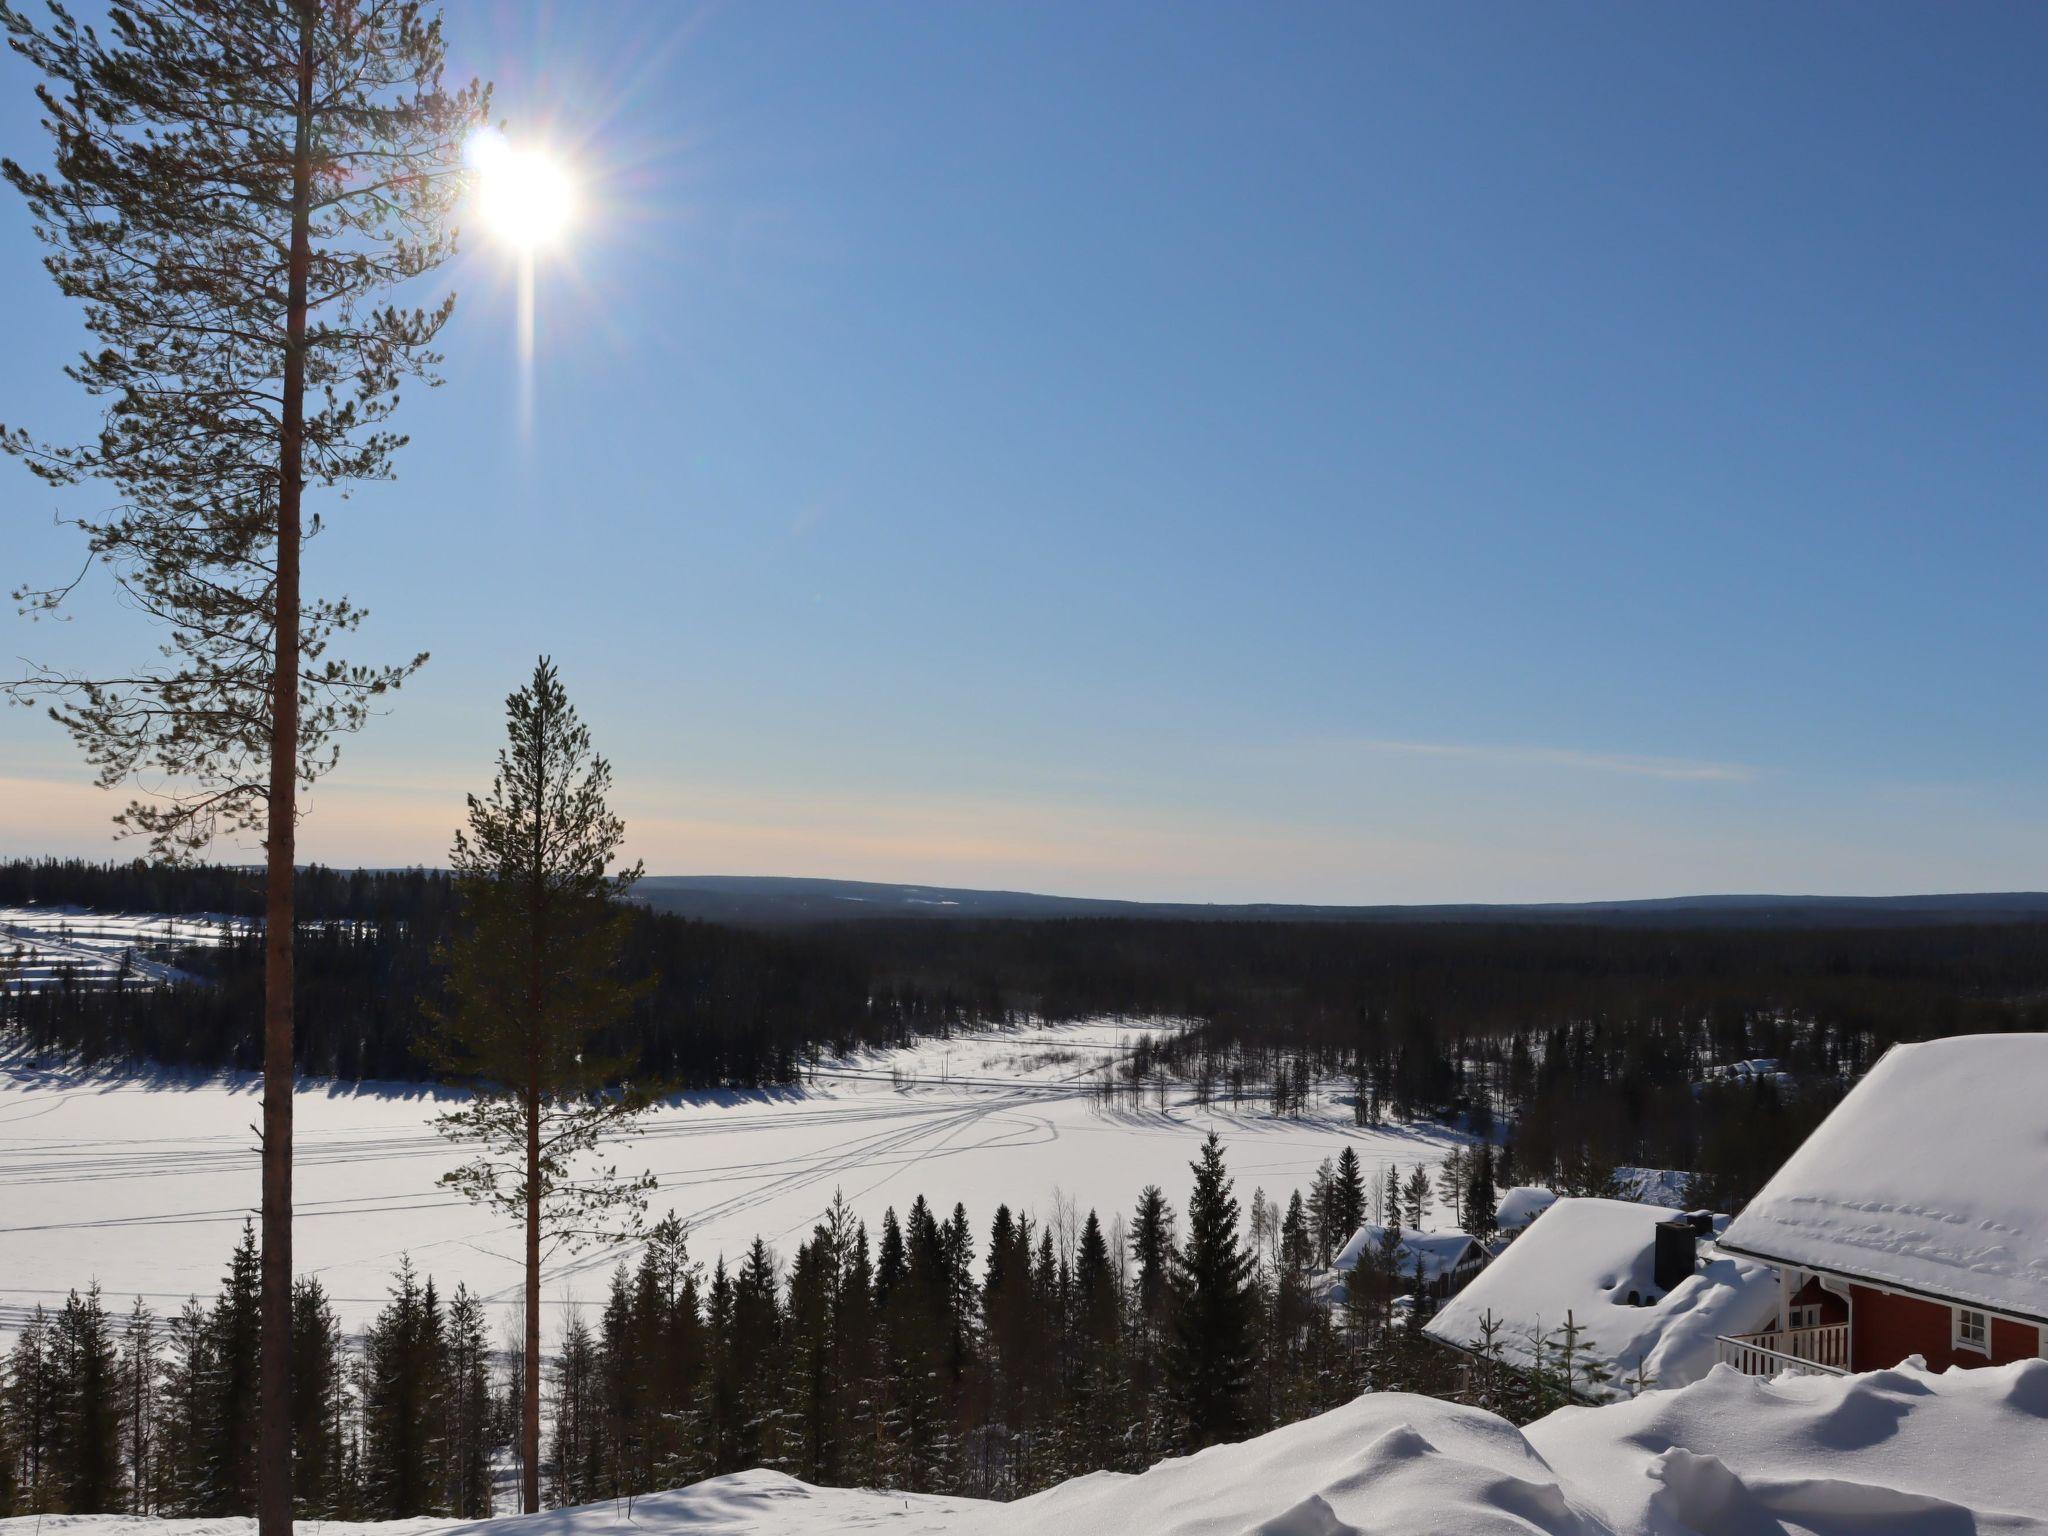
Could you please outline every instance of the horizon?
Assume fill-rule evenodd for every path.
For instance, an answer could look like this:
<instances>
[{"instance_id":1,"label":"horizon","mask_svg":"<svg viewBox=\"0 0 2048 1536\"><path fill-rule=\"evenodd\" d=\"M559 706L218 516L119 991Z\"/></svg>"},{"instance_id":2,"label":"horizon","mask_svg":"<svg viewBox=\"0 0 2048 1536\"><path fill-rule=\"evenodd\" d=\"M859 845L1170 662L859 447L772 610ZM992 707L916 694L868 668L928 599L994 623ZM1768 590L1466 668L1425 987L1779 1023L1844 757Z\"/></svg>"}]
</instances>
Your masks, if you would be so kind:
<instances>
[{"instance_id":1,"label":"horizon","mask_svg":"<svg viewBox=\"0 0 2048 1536\"><path fill-rule=\"evenodd\" d=\"M1872 894L2028 890L2048 860L2048 724L2025 707L2043 646L2048 324L2031 255L2048 235L2040 10L1558 8L1473 19L1399 10L839 12L620 5L568 18L543 0L446 6L452 72L496 81L496 113L575 169L586 210L539 267L532 393L520 393L516 285L504 252L471 238L453 268L446 388L407 400L396 481L321 499L307 582L370 609L352 658L435 657L311 794L301 851L331 865L433 864L489 771L504 697L546 651L616 771L629 858L817 878L1212 904L1445 905L1654 899L1673 890ZM127 857L107 825L117 806L47 719L0 710L0 853ZM0 373L0 422L62 436L92 419L58 372L85 337L10 193L0 224L12 336ZM67 626L0 619L4 652L86 669L147 655L150 630L91 581ZM69 577L80 546L52 517L102 505L5 466L9 585ZM0 58L0 141L32 165L47 155L24 62Z\"/></svg>"},{"instance_id":2,"label":"horizon","mask_svg":"<svg viewBox=\"0 0 2048 1536\"><path fill-rule=\"evenodd\" d=\"M1817 890L1795 891L1690 890L1643 895L1509 901L1450 899L1424 902L1304 902L1257 896L1229 900L1177 901L1014 887L963 886L939 881L908 879L858 879L811 875L659 870L643 872L640 881L749 883L872 888L876 890L1026 898L1046 901L1153 907L1265 908L1346 911L1560 909L1782 901L1804 903L1877 904L1919 901L1995 901L2034 897L2048 902L2048 889L1914 890L1855 893ZM432 862L370 865L301 860L299 869L323 868L338 873L392 874L417 872L446 875L449 866ZM92 863L122 865L126 859L62 854L16 854L0 858L66 860L76 858ZM208 859L203 861L260 875L263 864Z\"/></svg>"}]
</instances>

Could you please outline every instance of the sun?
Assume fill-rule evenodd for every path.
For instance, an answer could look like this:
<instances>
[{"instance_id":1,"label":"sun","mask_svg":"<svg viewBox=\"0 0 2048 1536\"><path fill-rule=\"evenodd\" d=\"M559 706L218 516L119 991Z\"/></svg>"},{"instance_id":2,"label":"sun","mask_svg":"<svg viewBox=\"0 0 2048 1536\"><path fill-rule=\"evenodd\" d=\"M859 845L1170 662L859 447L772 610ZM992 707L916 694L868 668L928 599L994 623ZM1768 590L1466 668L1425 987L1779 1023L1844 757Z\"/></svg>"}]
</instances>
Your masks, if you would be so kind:
<instances>
[{"instance_id":1,"label":"sun","mask_svg":"<svg viewBox=\"0 0 2048 1536\"><path fill-rule=\"evenodd\" d=\"M564 163L543 149L515 144L499 131L487 128L471 138L466 157L475 171L478 205L482 218L498 238L523 254L559 244L574 222L578 206L573 181Z\"/></svg>"}]
</instances>

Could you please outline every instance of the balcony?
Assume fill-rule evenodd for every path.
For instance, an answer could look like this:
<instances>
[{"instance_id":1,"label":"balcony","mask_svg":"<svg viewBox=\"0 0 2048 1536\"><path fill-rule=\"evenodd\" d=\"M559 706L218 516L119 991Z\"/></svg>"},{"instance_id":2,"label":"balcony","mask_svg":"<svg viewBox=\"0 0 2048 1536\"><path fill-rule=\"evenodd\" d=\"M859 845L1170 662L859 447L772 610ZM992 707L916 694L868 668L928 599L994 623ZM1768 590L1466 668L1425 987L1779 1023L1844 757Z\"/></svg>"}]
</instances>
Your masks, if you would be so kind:
<instances>
[{"instance_id":1,"label":"balcony","mask_svg":"<svg viewBox=\"0 0 2048 1536\"><path fill-rule=\"evenodd\" d=\"M1845 1322L1735 1336L1717 1336L1717 1360L1746 1375L1764 1377L1794 1374L1846 1375L1849 1371L1849 1325Z\"/></svg>"}]
</instances>

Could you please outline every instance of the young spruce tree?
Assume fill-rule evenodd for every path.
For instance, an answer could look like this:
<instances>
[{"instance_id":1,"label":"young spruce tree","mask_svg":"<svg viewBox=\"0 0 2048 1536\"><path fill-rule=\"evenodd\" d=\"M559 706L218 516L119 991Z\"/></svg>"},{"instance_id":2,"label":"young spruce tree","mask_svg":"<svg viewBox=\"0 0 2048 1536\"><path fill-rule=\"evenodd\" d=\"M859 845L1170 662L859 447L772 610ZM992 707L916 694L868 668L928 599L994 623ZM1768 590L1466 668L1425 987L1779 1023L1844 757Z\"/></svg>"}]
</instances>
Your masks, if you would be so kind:
<instances>
[{"instance_id":1,"label":"young spruce tree","mask_svg":"<svg viewBox=\"0 0 2048 1536\"><path fill-rule=\"evenodd\" d=\"M508 738L488 797L470 796L467 828L457 833L451 854L463 918L445 953L449 1000L439 1014L442 1065L473 1084L475 1097L437 1121L445 1136L479 1149L472 1161L444 1176L442 1182L524 1227L526 1331L521 1420L523 1508L540 1510L540 1283L544 1249L617 1234L644 1210L651 1177L625 1177L590 1158L649 1105L623 1081L624 1065L597 1054L596 1039L626 1015L640 990L615 975L629 917L619 902L641 873L639 865L611 874L625 826L609 809L610 765L596 754L550 660L540 659L530 682L507 699Z\"/></svg>"},{"instance_id":2,"label":"young spruce tree","mask_svg":"<svg viewBox=\"0 0 2048 1536\"><path fill-rule=\"evenodd\" d=\"M1187 1238L1173 1257L1174 1327L1167 1354L1168 1373L1184 1423L1185 1448L1193 1450L1238 1436L1246 1426L1246 1395L1251 1382L1256 1342L1257 1297L1251 1285L1252 1256L1239 1245L1239 1212L1216 1133L1210 1132L1192 1168L1196 1177L1187 1212Z\"/></svg>"},{"instance_id":3,"label":"young spruce tree","mask_svg":"<svg viewBox=\"0 0 2048 1536\"><path fill-rule=\"evenodd\" d=\"M104 483L114 507L79 518L90 560L109 567L124 599L165 629L161 662L94 676L40 665L10 687L18 699L46 698L107 787L143 780L171 791L132 802L118 822L165 854L194 851L219 834L258 833L266 846L266 937L261 1474L257 1502L263 1536L290 1536L290 1183L295 830L299 791L333 763L333 738L363 725L371 703L415 668L350 665L328 651L362 616L348 601L301 595L301 541L319 528L303 514L304 490L387 477L401 437L387 427L403 379L432 378L434 341L453 305L396 309L384 295L437 267L454 249L446 223L460 189L460 147L488 104L481 88L443 89L440 27L415 0L111 0L102 24L89 27L55 5L42 25L0 0L0 30L44 80L37 92L55 155L47 172L0 160L0 173L24 198L58 287L81 302L94 343L67 371L104 408L95 436L57 445L0 425L0 445L50 484ZM16 592L29 611L57 610L79 582Z\"/></svg>"}]
</instances>

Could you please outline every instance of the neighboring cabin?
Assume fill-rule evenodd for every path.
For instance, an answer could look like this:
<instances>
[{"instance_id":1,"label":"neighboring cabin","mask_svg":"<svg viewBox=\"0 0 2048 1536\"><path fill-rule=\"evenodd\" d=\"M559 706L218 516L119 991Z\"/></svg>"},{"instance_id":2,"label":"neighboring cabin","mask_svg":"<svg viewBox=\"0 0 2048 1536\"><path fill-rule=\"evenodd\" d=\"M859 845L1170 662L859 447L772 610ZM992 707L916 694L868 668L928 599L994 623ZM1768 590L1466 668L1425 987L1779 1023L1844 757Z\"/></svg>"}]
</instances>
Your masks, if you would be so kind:
<instances>
[{"instance_id":1,"label":"neighboring cabin","mask_svg":"<svg viewBox=\"0 0 2048 1536\"><path fill-rule=\"evenodd\" d=\"M1567 1322L1578 1331L1577 1350L1604 1363L1614 1378L1608 1386L1579 1388L1590 1397L1625 1396L1636 1383L1675 1388L1703 1377L1716 1362L1719 1336L1764 1327L1777 1312L1777 1280L1771 1268L1725 1255L1714 1246L1712 1218L1694 1218L1668 1207L1611 1199L1557 1199L1479 1275L1425 1325L1426 1334L1461 1351L1478 1346L1488 1314L1499 1328L1496 1340L1504 1363L1524 1371L1553 1356Z\"/></svg>"},{"instance_id":2,"label":"neighboring cabin","mask_svg":"<svg viewBox=\"0 0 2048 1536\"><path fill-rule=\"evenodd\" d=\"M1611 1366L1617 1381L1594 1395L1616 1395L1638 1379L1657 1387L1683 1387L1722 1362L1752 1376L1883 1371L1919 1355L1932 1370L2002 1364L2048 1354L2048 1034L1952 1037L1893 1049L1872 1069L1732 1223L1625 1200L1562 1199L1555 1202L1425 1326L1429 1336L1470 1351L1490 1313L1505 1362L1526 1370L1553 1347L1568 1316L1580 1333L1579 1345Z\"/></svg>"},{"instance_id":3,"label":"neighboring cabin","mask_svg":"<svg viewBox=\"0 0 2048 1536\"><path fill-rule=\"evenodd\" d=\"M1463 1288L1487 1264L1487 1251L1476 1239L1462 1232L1425 1232L1396 1229L1398 1240L1393 1263L1400 1284L1410 1284L1420 1270L1424 1295L1439 1302ZM1347 1276L1362 1259L1381 1250L1386 1240L1387 1228L1369 1222L1359 1228L1335 1259L1333 1269L1337 1275Z\"/></svg>"},{"instance_id":4,"label":"neighboring cabin","mask_svg":"<svg viewBox=\"0 0 2048 1536\"><path fill-rule=\"evenodd\" d=\"M2048 1035L1982 1035L1947 1038L1895 1048L1884 1056L1728 1227L1721 1248L1773 1267L1778 1279L1776 1313L1768 1329L1731 1342L1723 1356L1748 1374L1771 1374L1809 1362L1856 1372L1887 1368L1917 1354L1933 1369L2001 1364L2048 1353Z\"/></svg>"}]
</instances>

